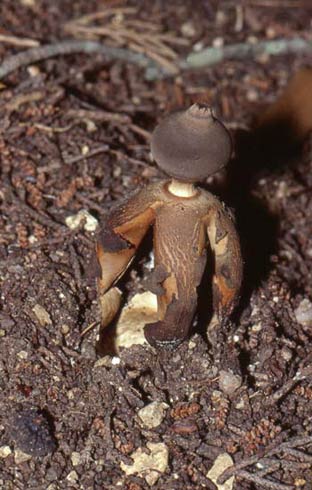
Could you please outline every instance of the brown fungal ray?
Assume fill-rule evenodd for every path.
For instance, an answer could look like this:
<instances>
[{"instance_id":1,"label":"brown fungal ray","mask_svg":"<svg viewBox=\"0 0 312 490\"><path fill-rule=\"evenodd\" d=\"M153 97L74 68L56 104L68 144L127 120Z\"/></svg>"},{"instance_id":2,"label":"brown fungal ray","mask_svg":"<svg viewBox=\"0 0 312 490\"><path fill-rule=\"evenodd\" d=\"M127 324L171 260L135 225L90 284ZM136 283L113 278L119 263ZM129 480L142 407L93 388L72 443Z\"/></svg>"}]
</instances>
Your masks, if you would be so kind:
<instances>
[{"instance_id":1,"label":"brown fungal ray","mask_svg":"<svg viewBox=\"0 0 312 490\"><path fill-rule=\"evenodd\" d=\"M162 295L166 292L165 291L162 285L163 283L170 275L166 269L162 264L160 264L155 267L151 272L147 278L143 281L143 287L147 290L158 296Z\"/></svg>"},{"instance_id":2,"label":"brown fungal ray","mask_svg":"<svg viewBox=\"0 0 312 490\"><path fill-rule=\"evenodd\" d=\"M151 147L152 153L159 167L170 176L182 182L200 182L227 164L231 154L232 146L230 134L221 122L215 118L209 106L205 104L193 104L189 109L177 111L166 116L155 129L152 136Z\"/></svg>"},{"instance_id":3,"label":"brown fungal ray","mask_svg":"<svg viewBox=\"0 0 312 490\"><path fill-rule=\"evenodd\" d=\"M99 267L100 277L98 277L98 290L100 298L100 304L106 304L105 295L110 287L114 284L125 271L133 258L139 245L155 217L155 212L151 205L155 204L155 196L153 190L153 186L150 186L149 193L146 188L134 194L125 202L113 209L108 217L102 226L102 230L99 234L96 246L96 254ZM105 308L102 308L102 325L107 324L105 317Z\"/></svg>"},{"instance_id":4,"label":"brown fungal ray","mask_svg":"<svg viewBox=\"0 0 312 490\"><path fill-rule=\"evenodd\" d=\"M174 348L188 336L197 305L197 288L200 283L204 271L206 260L206 253L203 242L204 228L199 219L207 210L207 201L199 196L193 199L177 198L171 195L166 200L165 204L156 210L156 218L154 226L154 247L156 268L161 265L168 275L161 285L165 293L158 296L158 321L145 326L145 335L149 343L157 347Z\"/></svg>"},{"instance_id":5,"label":"brown fungal ray","mask_svg":"<svg viewBox=\"0 0 312 490\"><path fill-rule=\"evenodd\" d=\"M215 198L214 211L205 218L207 225L207 231L211 248L214 254L215 267L213 279L213 309L220 323L229 316L238 301L242 278L242 262L239 239L232 219L228 211Z\"/></svg>"},{"instance_id":6,"label":"brown fungal ray","mask_svg":"<svg viewBox=\"0 0 312 490\"><path fill-rule=\"evenodd\" d=\"M188 336L189 329L197 306L197 296L195 293L194 295L183 300L177 300L173 298L171 303L167 307L164 319L156 322L145 325L144 332L146 338L150 344L156 347L175 348Z\"/></svg>"}]
</instances>

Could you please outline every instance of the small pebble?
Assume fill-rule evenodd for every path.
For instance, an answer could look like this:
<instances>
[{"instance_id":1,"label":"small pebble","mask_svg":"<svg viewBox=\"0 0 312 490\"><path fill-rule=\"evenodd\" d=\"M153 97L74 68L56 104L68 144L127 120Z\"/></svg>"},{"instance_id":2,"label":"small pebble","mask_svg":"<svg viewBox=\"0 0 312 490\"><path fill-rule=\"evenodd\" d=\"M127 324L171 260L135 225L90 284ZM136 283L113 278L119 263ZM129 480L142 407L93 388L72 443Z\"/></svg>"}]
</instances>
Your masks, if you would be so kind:
<instances>
[{"instance_id":1,"label":"small pebble","mask_svg":"<svg viewBox=\"0 0 312 490\"><path fill-rule=\"evenodd\" d=\"M72 471L67 475L66 480L70 482L76 482L78 479L78 475L76 471L74 470Z\"/></svg>"},{"instance_id":2,"label":"small pebble","mask_svg":"<svg viewBox=\"0 0 312 490\"><path fill-rule=\"evenodd\" d=\"M17 449L29 455L36 456L44 456L54 451L56 447L56 442L52 434L50 425L45 415L35 408L25 408L15 413L12 419L11 426L10 435L14 441Z\"/></svg>"},{"instance_id":3,"label":"small pebble","mask_svg":"<svg viewBox=\"0 0 312 490\"><path fill-rule=\"evenodd\" d=\"M222 484L218 484L218 479L225 470L233 465L234 463L230 455L226 453L221 453L216 459L213 464L206 476L215 484L218 490L232 490L234 483L234 476L230 477L227 481Z\"/></svg>"},{"instance_id":4,"label":"small pebble","mask_svg":"<svg viewBox=\"0 0 312 490\"><path fill-rule=\"evenodd\" d=\"M194 37L196 34L196 28L193 22L191 21L186 21L188 22L184 22L181 26L181 31L183 35L184 36L190 38Z\"/></svg>"},{"instance_id":5,"label":"small pebble","mask_svg":"<svg viewBox=\"0 0 312 490\"><path fill-rule=\"evenodd\" d=\"M71 455L71 461L73 466L78 466L81 462L81 456L79 452L73 452Z\"/></svg>"},{"instance_id":6,"label":"small pebble","mask_svg":"<svg viewBox=\"0 0 312 490\"><path fill-rule=\"evenodd\" d=\"M144 477L148 485L151 486L155 485L157 481L166 470L168 465L168 460L169 452L167 446L163 443L156 443L148 442L146 445L148 453L140 447L133 453L131 454L131 458L134 464L128 465L122 462L120 464L121 470L127 475L137 474L141 477Z\"/></svg>"},{"instance_id":7,"label":"small pebble","mask_svg":"<svg viewBox=\"0 0 312 490\"><path fill-rule=\"evenodd\" d=\"M14 460L17 465L20 464L21 464L30 460L32 456L30 454L26 453L25 452L18 449L14 451Z\"/></svg>"},{"instance_id":8,"label":"small pebble","mask_svg":"<svg viewBox=\"0 0 312 490\"><path fill-rule=\"evenodd\" d=\"M308 328L312 327L312 304L310 300L305 298L300 303L298 307L294 311L297 322L303 326L304 327Z\"/></svg>"},{"instance_id":9,"label":"small pebble","mask_svg":"<svg viewBox=\"0 0 312 490\"><path fill-rule=\"evenodd\" d=\"M219 380L219 386L222 391L227 395L231 395L240 387L242 383L242 379L240 375L236 375L230 371L226 371L222 370L220 371Z\"/></svg>"},{"instance_id":10,"label":"small pebble","mask_svg":"<svg viewBox=\"0 0 312 490\"><path fill-rule=\"evenodd\" d=\"M50 315L45 308L40 305L41 304L36 304L32 309L36 316L41 326L50 325L52 324L52 321Z\"/></svg>"},{"instance_id":11,"label":"small pebble","mask_svg":"<svg viewBox=\"0 0 312 490\"><path fill-rule=\"evenodd\" d=\"M212 43L213 47L218 48L222 48L224 45L224 39L221 37L215 37L217 38L213 39Z\"/></svg>"},{"instance_id":12,"label":"small pebble","mask_svg":"<svg viewBox=\"0 0 312 490\"><path fill-rule=\"evenodd\" d=\"M68 216L65 220L66 225L71 229L76 229L81 223L84 219L84 229L87 231L95 231L98 225L98 223L97 219L93 216L85 209L81 209L77 214Z\"/></svg>"},{"instance_id":13,"label":"small pebble","mask_svg":"<svg viewBox=\"0 0 312 490\"><path fill-rule=\"evenodd\" d=\"M144 407L138 411L138 415L142 423L145 427L150 429L158 427L162 422L165 416L168 406L165 402L154 401Z\"/></svg>"},{"instance_id":14,"label":"small pebble","mask_svg":"<svg viewBox=\"0 0 312 490\"><path fill-rule=\"evenodd\" d=\"M9 456L12 452L10 447L8 446L4 446L0 447L0 459L4 459Z\"/></svg>"}]
</instances>

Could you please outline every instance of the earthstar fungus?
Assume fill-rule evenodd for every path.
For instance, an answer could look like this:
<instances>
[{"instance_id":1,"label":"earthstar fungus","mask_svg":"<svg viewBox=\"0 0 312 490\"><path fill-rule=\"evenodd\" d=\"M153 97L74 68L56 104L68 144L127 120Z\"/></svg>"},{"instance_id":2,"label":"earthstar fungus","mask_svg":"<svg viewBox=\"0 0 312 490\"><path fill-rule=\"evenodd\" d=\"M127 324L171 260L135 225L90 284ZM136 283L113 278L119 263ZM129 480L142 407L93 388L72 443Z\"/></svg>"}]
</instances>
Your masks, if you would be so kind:
<instances>
[{"instance_id":1,"label":"earthstar fungus","mask_svg":"<svg viewBox=\"0 0 312 490\"><path fill-rule=\"evenodd\" d=\"M220 324L230 315L237 301L242 277L242 262L238 237L230 214L219 200L212 194L193 185L203 180L226 165L231 155L231 138L223 124L214 117L209 107L204 104L194 104L187 110L180 110L165 117L156 128L152 136L151 149L156 163L171 179L151 184L137 191L110 212L99 234L97 244L97 257L99 265L98 287L102 312L102 326L107 325L112 316L111 299L116 300L116 310L120 296L117 288L111 289L128 267L149 227L153 225L155 267L148 282L148 289L157 295L158 321L144 325L145 338L154 346L174 347L187 338L197 305L197 289L201 282L207 259L207 248L214 258L213 283L213 304L214 322Z\"/></svg>"}]
</instances>

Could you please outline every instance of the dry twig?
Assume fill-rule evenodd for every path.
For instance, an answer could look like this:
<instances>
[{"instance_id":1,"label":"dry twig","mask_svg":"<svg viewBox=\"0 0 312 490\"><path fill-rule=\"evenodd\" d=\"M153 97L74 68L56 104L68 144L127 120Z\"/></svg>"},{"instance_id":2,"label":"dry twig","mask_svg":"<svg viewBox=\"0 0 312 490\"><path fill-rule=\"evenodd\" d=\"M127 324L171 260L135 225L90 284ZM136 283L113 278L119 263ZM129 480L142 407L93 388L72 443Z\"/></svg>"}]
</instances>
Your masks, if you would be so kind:
<instances>
[{"instance_id":1,"label":"dry twig","mask_svg":"<svg viewBox=\"0 0 312 490\"><path fill-rule=\"evenodd\" d=\"M102 54L110 59L118 59L127 62L136 64L144 68L151 67L155 67L155 62L145 55L140 53L136 53L124 48L118 48L107 46L101 43L92 41L77 41L69 40L57 43L36 47L6 58L0 66L0 80L4 78L11 73L20 68L37 62L43 60L57 56L79 53L83 53L90 54L95 53ZM156 70L160 70L158 66Z\"/></svg>"},{"instance_id":2,"label":"dry twig","mask_svg":"<svg viewBox=\"0 0 312 490\"><path fill-rule=\"evenodd\" d=\"M235 464L231 467L225 470L220 476L218 481L221 485L233 475L239 476L246 479L252 475L254 483L263 484L263 482L256 481L255 477L258 475L247 472L244 472L243 469L253 465L257 463L262 463L266 459L273 456L278 455L282 453L288 454L289 451L291 451L294 457L293 451L295 447L303 447L312 444L312 436L304 436L302 437L297 437L293 438L288 441L281 443L277 446L273 448L268 448L265 452L260 455L255 455L251 457L239 462ZM266 488L280 490L291 488L293 488L288 486L284 487L267 486L263 488ZM296 455L299 456L304 454L300 452L301 453Z\"/></svg>"},{"instance_id":3,"label":"dry twig","mask_svg":"<svg viewBox=\"0 0 312 490\"><path fill-rule=\"evenodd\" d=\"M14 36L2 34L0 34L0 42L17 46L24 47L35 47L40 45L41 44L37 41L32 39L26 38L22 38Z\"/></svg>"},{"instance_id":4,"label":"dry twig","mask_svg":"<svg viewBox=\"0 0 312 490\"><path fill-rule=\"evenodd\" d=\"M312 50L312 41L301 38L296 38L292 39L280 39L258 42L257 44L239 43L222 47L210 47L205 49L198 53L191 53L187 58L176 62L176 66L167 62L166 66L160 62L159 54L155 53L151 57L149 53L137 52L124 48L118 48L105 45L99 42L91 41L75 41L71 40L43 46L30 49L6 58L0 66L0 80L4 79L7 75L24 66L43 60L57 56L69 54L82 53L90 54L95 53L102 54L110 59L116 59L135 64L145 69L145 78L149 80L155 80L170 76L177 75L177 69L171 70L170 67L177 66L181 70L192 70L206 67L214 65L222 61L230 60L243 60L249 58L256 58L261 55L265 54L271 56L289 54L309 54Z\"/></svg>"}]
</instances>

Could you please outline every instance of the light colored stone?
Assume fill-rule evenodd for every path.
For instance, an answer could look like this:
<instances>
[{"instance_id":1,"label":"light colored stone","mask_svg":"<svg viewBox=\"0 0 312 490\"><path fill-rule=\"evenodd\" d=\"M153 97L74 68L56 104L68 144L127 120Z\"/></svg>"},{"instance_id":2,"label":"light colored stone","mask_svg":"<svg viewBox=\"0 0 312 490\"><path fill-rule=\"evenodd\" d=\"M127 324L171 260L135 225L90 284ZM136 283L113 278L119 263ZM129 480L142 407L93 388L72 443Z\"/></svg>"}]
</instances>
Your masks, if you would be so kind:
<instances>
[{"instance_id":1,"label":"light colored stone","mask_svg":"<svg viewBox=\"0 0 312 490\"><path fill-rule=\"evenodd\" d=\"M9 456L12 452L11 448L8 446L1 446L0 449L0 458L3 459L4 459Z\"/></svg>"},{"instance_id":2,"label":"light colored stone","mask_svg":"<svg viewBox=\"0 0 312 490\"><path fill-rule=\"evenodd\" d=\"M66 225L71 229L74 229L78 227L84 219L84 229L87 231L95 231L98 225L98 223L97 219L93 216L85 209L81 209L77 214L68 216L65 220Z\"/></svg>"},{"instance_id":3,"label":"light colored stone","mask_svg":"<svg viewBox=\"0 0 312 490\"><path fill-rule=\"evenodd\" d=\"M131 300L123 309L116 326L115 348L119 354L121 348L127 348L133 345L141 344L146 344L148 345L144 335L144 328L145 324L157 321L157 296L149 292L145 292L140 294L136 294Z\"/></svg>"},{"instance_id":4,"label":"light colored stone","mask_svg":"<svg viewBox=\"0 0 312 490\"><path fill-rule=\"evenodd\" d=\"M117 356L113 356L111 360L111 364L114 365L119 365L121 361L119 357Z\"/></svg>"},{"instance_id":5,"label":"light colored stone","mask_svg":"<svg viewBox=\"0 0 312 490\"><path fill-rule=\"evenodd\" d=\"M25 351L23 350L17 353L17 357L22 360L26 360L28 356L28 353Z\"/></svg>"},{"instance_id":6,"label":"light colored stone","mask_svg":"<svg viewBox=\"0 0 312 490\"><path fill-rule=\"evenodd\" d=\"M219 379L219 386L222 391L227 395L231 395L240 387L242 383L242 379L241 376L237 375L230 371L221 370L220 372Z\"/></svg>"},{"instance_id":7,"label":"light colored stone","mask_svg":"<svg viewBox=\"0 0 312 490\"><path fill-rule=\"evenodd\" d=\"M168 464L168 447L163 443L157 443L147 442L147 448L150 452L150 454L145 453L142 448L138 448L131 456L134 461L132 465L127 465L122 462L120 464L122 470L128 475L137 474L145 479L148 485L153 486L162 474L166 471Z\"/></svg>"},{"instance_id":8,"label":"light colored stone","mask_svg":"<svg viewBox=\"0 0 312 490\"><path fill-rule=\"evenodd\" d=\"M20 464L29 461L32 457L31 455L24 452L18 449L17 448L14 452L14 459L16 464Z\"/></svg>"},{"instance_id":9,"label":"light colored stone","mask_svg":"<svg viewBox=\"0 0 312 490\"><path fill-rule=\"evenodd\" d=\"M78 479L78 475L76 471L74 470L72 471L67 475L66 480L70 482L74 482L73 483L77 481Z\"/></svg>"},{"instance_id":10,"label":"light colored stone","mask_svg":"<svg viewBox=\"0 0 312 490\"><path fill-rule=\"evenodd\" d=\"M36 316L41 326L50 325L52 324L52 321L50 315L46 310L46 309L39 304L36 304L32 309Z\"/></svg>"},{"instance_id":11,"label":"light colored stone","mask_svg":"<svg viewBox=\"0 0 312 490\"><path fill-rule=\"evenodd\" d=\"M61 327L61 332L63 335L67 335L70 331L70 328L67 324L63 324Z\"/></svg>"},{"instance_id":12,"label":"light colored stone","mask_svg":"<svg viewBox=\"0 0 312 490\"><path fill-rule=\"evenodd\" d=\"M158 427L162 422L165 416L166 410L168 409L168 405L163 402L155 401L150 403L138 411L138 415L142 423L146 428L150 429Z\"/></svg>"},{"instance_id":13,"label":"light colored stone","mask_svg":"<svg viewBox=\"0 0 312 490\"><path fill-rule=\"evenodd\" d=\"M78 466L81 462L81 456L79 452L72 452L71 457L71 461L73 466Z\"/></svg>"},{"instance_id":14,"label":"light colored stone","mask_svg":"<svg viewBox=\"0 0 312 490\"><path fill-rule=\"evenodd\" d=\"M194 23L190 20L185 22L181 25L181 31L183 35L184 36L190 38L194 37L196 34L196 29Z\"/></svg>"},{"instance_id":15,"label":"light colored stone","mask_svg":"<svg viewBox=\"0 0 312 490\"><path fill-rule=\"evenodd\" d=\"M229 478L226 482L222 484L218 484L217 481L219 477L226 469L230 467L234 464L231 456L227 453L221 453L216 459L213 464L213 465L209 471L206 476L216 485L218 490L232 490L234 483L234 476Z\"/></svg>"},{"instance_id":16,"label":"light colored stone","mask_svg":"<svg viewBox=\"0 0 312 490\"><path fill-rule=\"evenodd\" d=\"M20 3L25 6L30 7L34 7L36 4L36 0L20 0Z\"/></svg>"},{"instance_id":17,"label":"light colored stone","mask_svg":"<svg viewBox=\"0 0 312 490\"><path fill-rule=\"evenodd\" d=\"M312 304L310 300L305 298L300 303L298 307L294 311L297 322L303 326L304 327L308 328L312 327Z\"/></svg>"}]
</instances>

